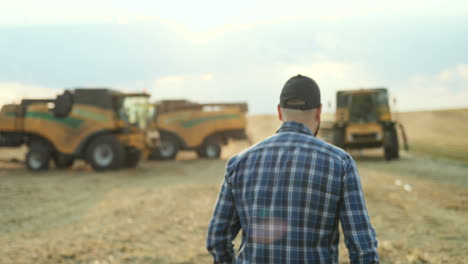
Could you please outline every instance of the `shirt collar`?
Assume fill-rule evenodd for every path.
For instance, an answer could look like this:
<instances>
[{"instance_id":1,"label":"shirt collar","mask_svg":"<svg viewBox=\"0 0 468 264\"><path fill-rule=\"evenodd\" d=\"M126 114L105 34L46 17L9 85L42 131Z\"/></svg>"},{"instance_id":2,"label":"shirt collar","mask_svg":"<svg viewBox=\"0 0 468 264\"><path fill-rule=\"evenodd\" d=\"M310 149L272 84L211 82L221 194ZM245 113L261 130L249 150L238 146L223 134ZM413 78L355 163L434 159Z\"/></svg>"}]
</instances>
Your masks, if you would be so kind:
<instances>
[{"instance_id":1,"label":"shirt collar","mask_svg":"<svg viewBox=\"0 0 468 264\"><path fill-rule=\"evenodd\" d=\"M288 132L294 132L301 133L314 136L313 135L313 134L309 128L308 128L303 124L298 122L292 121L288 121L284 122L277 132L277 133Z\"/></svg>"}]
</instances>

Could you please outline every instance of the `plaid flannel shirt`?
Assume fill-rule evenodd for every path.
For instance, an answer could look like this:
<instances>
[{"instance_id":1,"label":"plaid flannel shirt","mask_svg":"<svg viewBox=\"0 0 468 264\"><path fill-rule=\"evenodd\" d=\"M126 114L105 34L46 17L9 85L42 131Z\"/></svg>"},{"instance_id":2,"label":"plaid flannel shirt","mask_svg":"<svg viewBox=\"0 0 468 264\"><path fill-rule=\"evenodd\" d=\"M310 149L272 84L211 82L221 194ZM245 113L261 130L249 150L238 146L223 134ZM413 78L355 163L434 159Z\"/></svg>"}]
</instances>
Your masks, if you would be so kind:
<instances>
[{"instance_id":1,"label":"plaid flannel shirt","mask_svg":"<svg viewBox=\"0 0 468 264\"><path fill-rule=\"evenodd\" d=\"M214 257L216 263L338 263L339 221L341 223L351 263L378 263L377 242L375 232L370 223L355 162L346 152L314 137L310 130L302 124L294 122L285 122L278 131L278 133L230 159L227 165L225 179L212 217L207 236L207 248ZM242 228L242 241L237 257L232 242Z\"/></svg>"}]
</instances>

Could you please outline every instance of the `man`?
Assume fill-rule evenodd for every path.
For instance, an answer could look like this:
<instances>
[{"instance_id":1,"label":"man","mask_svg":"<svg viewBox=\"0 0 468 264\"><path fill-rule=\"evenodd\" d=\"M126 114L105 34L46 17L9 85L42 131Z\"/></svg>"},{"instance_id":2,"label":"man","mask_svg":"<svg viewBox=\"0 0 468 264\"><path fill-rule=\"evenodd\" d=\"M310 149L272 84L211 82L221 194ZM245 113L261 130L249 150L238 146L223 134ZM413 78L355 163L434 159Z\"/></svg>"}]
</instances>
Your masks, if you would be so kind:
<instances>
[{"instance_id":1,"label":"man","mask_svg":"<svg viewBox=\"0 0 468 264\"><path fill-rule=\"evenodd\" d=\"M227 165L225 178L208 231L207 247L213 256L216 263L338 263L339 221L341 223L351 263L378 263L377 244L375 232L370 223L355 162L346 152L316 138L320 122L321 110L320 91L315 81L307 77L299 75L287 81L282 90L278 107L278 115L283 124L276 134L230 159ZM236 258L232 241L242 228L242 244Z\"/></svg>"}]
</instances>

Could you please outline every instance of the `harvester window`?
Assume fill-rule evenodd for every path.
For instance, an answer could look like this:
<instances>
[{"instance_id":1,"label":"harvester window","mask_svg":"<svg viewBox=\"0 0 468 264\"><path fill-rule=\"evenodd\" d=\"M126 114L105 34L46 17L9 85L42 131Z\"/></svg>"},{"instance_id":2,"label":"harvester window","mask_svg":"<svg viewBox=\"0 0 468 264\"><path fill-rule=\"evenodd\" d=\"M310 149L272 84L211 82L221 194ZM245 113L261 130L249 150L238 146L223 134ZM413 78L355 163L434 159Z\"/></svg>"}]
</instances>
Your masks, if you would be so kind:
<instances>
[{"instance_id":1,"label":"harvester window","mask_svg":"<svg viewBox=\"0 0 468 264\"><path fill-rule=\"evenodd\" d=\"M148 115L147 120L148 118L148 124L150 124L155 121L156 121L159 113L158 109L159 110L157 106L151 105L150 105L148 109Z\"/></svg>"},{"instance_id":2,"label":"harvester window","mask_svg":"<svg viewBox=\"0 0 468 264\"><path fill-rule=\"evenodd\" d=\"M121 97L113 97L113 109L119 119L125 122L127 122L127 118L125 114L124 110L122 106L123 104L123 98Z\"/></svg>"},{"instance_id":3,"label":"harvester window","mask_svg":"<svg viewBox=\"0 0 468 264\"><path fill-rule=\"evenodd\" d=\"M356 94L351 97L350 112L350 122L364 123L377 122L378 120L378 111L376 106L377 102L376 94L367 94Z\"/></svg>"},{"instance_id":4,"label":"harvester window","mask_svg":"<svg viewBox=\"0 0 468 264\"><path fill-rule=\"evenodd\" d=\"M118 107L117 112L120 119L130 125L138 127L142 129L146 129L148 124L149 110L149 104L147 96L130 96L122 98L124 100L118 100L115 105Z\"/></svg>"},{"instance_id":5,"label":"harvester window","mask_svg":"<svg viewBox=\"0 0 468 264\"><path fill-rule=\"evenodd\" d=\"M376 98L376 103L377 101L378 106L386 106L388 103L388 97L386 92L381 92L374 94Z\"/></svg>"},{"instance_id":6,"label":"harvester window","mask_svg":"<svg viewBox=\"0 0 468 264\"><path fill-rule=\"evenodd\" d=\"M350 97L349 96L344 94L340 92L338 92L337 97L337 107L339 108L346 107L348 106L348 102Z\"/></svg>"}]
</instances>

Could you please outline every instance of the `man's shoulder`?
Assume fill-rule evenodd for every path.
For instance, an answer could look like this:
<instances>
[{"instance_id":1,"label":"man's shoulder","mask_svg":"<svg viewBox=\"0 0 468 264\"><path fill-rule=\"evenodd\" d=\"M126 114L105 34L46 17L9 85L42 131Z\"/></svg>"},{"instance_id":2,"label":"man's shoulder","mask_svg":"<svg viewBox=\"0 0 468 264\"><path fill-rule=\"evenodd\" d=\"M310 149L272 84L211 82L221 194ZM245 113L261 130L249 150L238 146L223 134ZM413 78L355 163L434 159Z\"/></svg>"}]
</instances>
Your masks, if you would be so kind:
<instances>
[{"instance_id":1,"label":"man's shoulder","mask_svg":"<svg viewBox=\"0 0 468 264\"><path fill-rule=\"evenodd\" d=\"M315 152L320 155L323 155L333 159L346 161L351 157L348 153L342 149L331 144L315 136L301 133L288 132L275 135L278 137L272 137L264 141L264 146L279 146L299 148L306 152L310 151Z\"/></svg>"},{"instance_id":2,"label":"man's shoulder","mask_svg":"<svg viewBox=\"0 0 468 264\"><path fill-rule=\"evenodd\" d=\"M298 148L307 153L314 152L328 159L332 159L346 165L352 160L351 156L344 150L311 135L307 135L295 133L282 133L280 134L276 134L259 142L256 144L246 149L229 159L227 166L228 171L237 167L238 163L251 157L257 155L263 151L268 150L286 148Z\"/></svg>"},{"instance_id":3,"label":"man's shoulder","mask_svg":"<svg viewBox=\"0 0 468 264\"><path fill-rule=\"evenodd\" d=\"M271 139L274 135L261 141L249 147L238 153L229 159L225 168L229 171L235 168L237 165L239 161L243 160L248 157L262 147L265 143L266 142Z\"/></svg>"},{"instance_id":4,"label":"man's shoulder","mask_svg":"<svg viewBox=\"0 0 468 264\"><path fill-rule=\"evenodd\" d=\"M315 138L315 140L320 149L320 151L324 154L329 156L333 158L341 160L345 162L349 161L351 157L349 153L344 150L340 148L321 139Z\"/></svg>"},{"instance_id":5,"label":"man's shoulder","mask_svg":"<svg viewBox=\"0 0 468 264\"><path fill-rule=\"evenodd\" d=\"M308 135L301 135L303 140L296 143L296 146L310 152L315 152L319 155L325 158L334 160L346 164L352 159L349 153L344 150L321 139L314 136Z\"/></svg>"}]
</instances>

